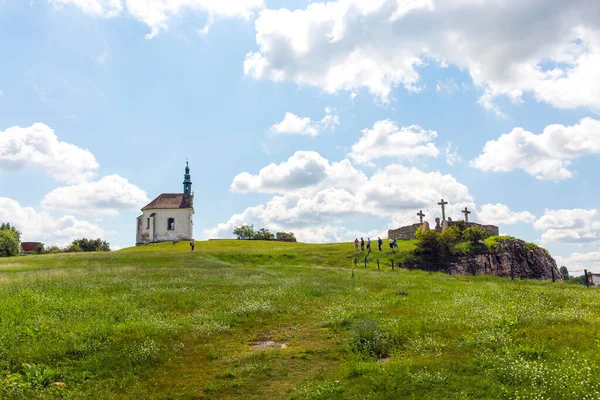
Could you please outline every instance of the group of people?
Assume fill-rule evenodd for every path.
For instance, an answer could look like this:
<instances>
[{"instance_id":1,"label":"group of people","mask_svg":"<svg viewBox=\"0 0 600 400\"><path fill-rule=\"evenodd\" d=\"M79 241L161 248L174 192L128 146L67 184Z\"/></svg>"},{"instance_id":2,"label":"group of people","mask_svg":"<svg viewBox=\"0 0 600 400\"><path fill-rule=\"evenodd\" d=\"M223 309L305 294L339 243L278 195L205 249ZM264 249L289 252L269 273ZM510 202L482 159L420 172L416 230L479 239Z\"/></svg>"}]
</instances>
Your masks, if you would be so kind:
<instances>
[{"instance_id":1,"label":"group of people","mask_svg":"<svg viewBox=\"0 0 600 400\"><path fill-rule=\"evenodd\" d=\"M361 251L365 251L365 241L361 236L360 241L356 237L354 242L355 246L355 248L357 251L359 247L359 243L360 243L360 247ZM389 238L389 244L390 250L394 251L393 250L398 248L397 239L393 239ZM379 251L382 251L383 240L379 236L377 242L378 243L378 247ZM366 244L366 248L368 252L371 248L371 242L370 238L367 238Z\"/></svg>"}]
</instances>

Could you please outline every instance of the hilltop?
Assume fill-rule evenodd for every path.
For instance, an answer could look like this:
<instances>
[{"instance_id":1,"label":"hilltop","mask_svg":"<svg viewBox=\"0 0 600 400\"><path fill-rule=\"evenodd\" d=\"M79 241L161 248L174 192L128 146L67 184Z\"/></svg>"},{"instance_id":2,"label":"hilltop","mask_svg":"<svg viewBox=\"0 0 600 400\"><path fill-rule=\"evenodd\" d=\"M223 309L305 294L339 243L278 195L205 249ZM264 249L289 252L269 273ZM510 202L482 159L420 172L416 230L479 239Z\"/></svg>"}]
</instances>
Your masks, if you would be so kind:
<instances>
[{"instance_id":1,"label":"hilltop","mask_svg":"<svg viewBox=\"0 0 600 400\"><path fill-rule=\"evenodd\" d=\"M0 398L99 398L103 399L230 398L358 399L415 398L549 398L576 399L597 397L600 391L598 291L561 282L504 279L490 276L466 276L392 269L387 263L402 256L382 252L378 271L374 256L364 268L350 243L320 245L232 240L197 242L196 252L190 253L187 243L149 245L108 253L53 254L0 260ZM401 241L402 253L410 251L416 243ZM359 267L351 269L357 257Z\"/></svg>"}]
</instances>

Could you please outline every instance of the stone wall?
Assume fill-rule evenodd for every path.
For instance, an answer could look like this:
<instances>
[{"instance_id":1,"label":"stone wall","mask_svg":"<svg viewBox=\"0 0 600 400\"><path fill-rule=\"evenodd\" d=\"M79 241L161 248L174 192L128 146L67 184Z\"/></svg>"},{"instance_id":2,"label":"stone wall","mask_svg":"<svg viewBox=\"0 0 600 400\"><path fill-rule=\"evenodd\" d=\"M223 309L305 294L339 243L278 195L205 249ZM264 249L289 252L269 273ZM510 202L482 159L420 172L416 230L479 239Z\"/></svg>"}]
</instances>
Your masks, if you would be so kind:
<instances>
[{"instance_id":1,"label":"stone wall","mask_svg":"<svg viewBox=\"0 0 600 400\"><path fill-rule=\"evenodd\" d=\"M411 225L392 230L388 230L388 239L405 240L411 240L415 239L415 231L421 226L420 222L415 224Z\"/></svg>"}]
</instances>

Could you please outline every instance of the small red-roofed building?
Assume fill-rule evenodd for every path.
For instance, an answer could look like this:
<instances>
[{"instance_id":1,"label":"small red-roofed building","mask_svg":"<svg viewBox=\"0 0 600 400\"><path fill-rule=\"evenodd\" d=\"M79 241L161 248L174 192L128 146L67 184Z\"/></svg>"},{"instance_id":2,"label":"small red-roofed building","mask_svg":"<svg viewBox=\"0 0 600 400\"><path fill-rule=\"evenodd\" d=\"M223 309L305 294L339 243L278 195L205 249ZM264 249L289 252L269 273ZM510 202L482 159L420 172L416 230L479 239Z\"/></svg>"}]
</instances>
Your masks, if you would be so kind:
<instances>
[{"instance_id":1,"label":"small red-roofed building","mask_svg":"<svg viewBox=\"0 0 600 400\"><path fill-rule=\"evenodd\" d=\"M40 242L21 242L21 245L22 253L27 254L29 254L33 252L38 245L43 244Z\"/></svg>"},{"instance_id":2,"label":"small red-roofed building","mask_svg":"<svg viewBox=\"0 0 600 400\"><path fill-rule=\"evenodd\" d=\"M165 193L161 194L140 210L144 213L137 218L136 246L151 243L190 240L193 238L193 216L194 212L193 203L194 194L191 191L191 178L187 161L185 171L183 186L183 193Z\"/></svg>"}]
</instances>

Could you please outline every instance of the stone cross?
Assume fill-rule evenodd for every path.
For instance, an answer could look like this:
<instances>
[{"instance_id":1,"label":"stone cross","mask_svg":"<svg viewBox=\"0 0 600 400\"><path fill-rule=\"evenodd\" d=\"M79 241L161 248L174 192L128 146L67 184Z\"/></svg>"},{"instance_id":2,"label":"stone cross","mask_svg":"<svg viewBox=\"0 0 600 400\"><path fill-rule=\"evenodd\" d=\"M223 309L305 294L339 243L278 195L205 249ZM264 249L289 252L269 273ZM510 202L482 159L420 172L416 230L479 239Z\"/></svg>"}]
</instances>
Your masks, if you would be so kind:
<instances>
[{"instance_id":1,"label":"stone cross","mask_svg":"<svg viewBox=\"0 0 600 400\"><path fill-rule=\"evenodd\" d=\"M422 211L421 209L420 212L417 214L420 218L420 223L423 224L423 218L425 215Z\"/></svg>"},{"instance_id":2,"label":"stone cross","mask_svg":"<svg viewBox=\"0 0 600 400\"><path fill-rule=\"evenodd\" d=\"M444 199L441 199L441 202L437 204L440 205L442 209L442 221L446 220L445 215L445 205L449 203L447 202L445 202Z\"/></svg>"},{"instance_id":3,"label":"stone cross","mask_svg":"<svg viewBox=\"0 0 600 400\"><path fill-rule=\"evenodd\" d=\"M461 211L464 215L465 213L465 222L469 223L468 222L468 214L469 214L472 212L467 210L469 209L466 207L465 208L463 211Z\"/></svg>"}]
</instances>

